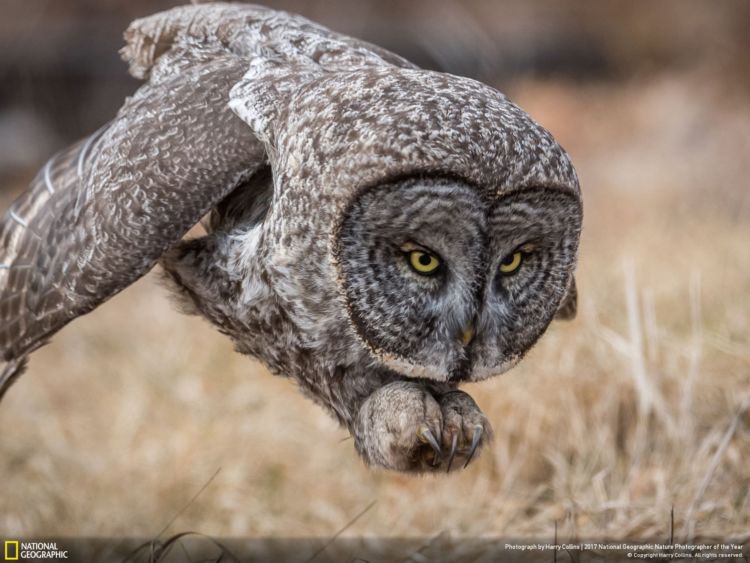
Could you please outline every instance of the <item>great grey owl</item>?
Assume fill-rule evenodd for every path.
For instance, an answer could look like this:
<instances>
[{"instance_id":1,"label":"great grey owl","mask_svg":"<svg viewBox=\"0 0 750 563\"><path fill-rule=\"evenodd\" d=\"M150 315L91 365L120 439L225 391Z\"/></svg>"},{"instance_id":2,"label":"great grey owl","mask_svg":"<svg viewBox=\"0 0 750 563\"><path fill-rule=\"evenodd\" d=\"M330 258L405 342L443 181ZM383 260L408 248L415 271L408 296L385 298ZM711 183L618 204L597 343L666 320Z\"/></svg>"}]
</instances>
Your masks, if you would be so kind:
<instances>
[{"instance_id":1,"label":"great grey owl","mask_svg":"<svg viewBox=\"0 0 750 563\"><path fill-rule=\"evenodd\" d=\"M482 380L504 372L520 360L556 316L570 317L575 311L574 271L582 219L579 184L568 156L547 131L495 89L470 79L421 69L382 48L332 32L302 17L251 5L219 3L175 8L132 23L122 53L133 75L146 81L124 104L116 117L93 135L52 157L0 222L0 353L4 362L0 385L4 391L23 369L25 358L68 322L93 309L161 263L172 288L191 311L202 315L233 340L239 352L259 358L272 372L293 378L304 392L326 408L352 434L357 451L367 463L401 471L443 471L467 465L491 434L489 423L472 398L457 388L461 382ZM180 239L205 216L208 235L192 240Z\"/></svg>"}]
</instances>

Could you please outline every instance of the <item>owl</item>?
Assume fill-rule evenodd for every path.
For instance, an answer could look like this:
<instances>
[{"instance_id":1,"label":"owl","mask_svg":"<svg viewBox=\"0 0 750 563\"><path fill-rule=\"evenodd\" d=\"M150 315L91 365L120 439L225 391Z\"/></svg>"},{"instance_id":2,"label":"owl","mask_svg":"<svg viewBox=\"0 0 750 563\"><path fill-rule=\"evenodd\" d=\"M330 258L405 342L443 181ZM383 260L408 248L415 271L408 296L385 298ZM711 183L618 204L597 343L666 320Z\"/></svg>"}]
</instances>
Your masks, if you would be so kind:
<instances>
[{"instance_id":1,"label":"owl","mask_svg":"<svg viewBox=\"0 0 750 563\"><path fill-rule=\"evenodd\" d=\"M132 75L145 81L109 123L87 138L52 157L5 215L0 225L0 383L4 392L22 371L27 357L70 321L89 312L160 263L169 286L187 312L201 315L232 339L238 352L258 358L274 373L291 378L350 432L356 449L366 463L401 472L448 471L466 467L492 436L490 422L460 384L499 375L515 365L543 334L553 318L570 318L576 311L574 274L582 219L579 183L568 155L546 130L497 90L475 80L422 69L379 47L336 33L299 16L251 5L219 3L179 7L133 22L126 32L122 53ZM206 236L183 240L185 233L203 219Z\"/></svg>"}]
</instances>

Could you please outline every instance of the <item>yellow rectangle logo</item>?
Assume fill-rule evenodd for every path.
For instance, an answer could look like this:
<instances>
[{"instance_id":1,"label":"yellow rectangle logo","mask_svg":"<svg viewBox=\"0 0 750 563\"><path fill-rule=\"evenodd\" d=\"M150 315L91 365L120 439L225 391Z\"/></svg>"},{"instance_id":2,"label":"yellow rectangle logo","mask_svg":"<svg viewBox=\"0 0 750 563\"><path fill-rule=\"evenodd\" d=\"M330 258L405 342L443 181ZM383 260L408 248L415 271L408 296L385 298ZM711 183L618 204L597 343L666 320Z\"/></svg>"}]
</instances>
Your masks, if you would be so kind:
<instances>
[{"instance_id":1,"label":"yellow rectangle logo","mask_svg":"<svg viewBox=\"0 0 750 563\"><path fill-rule=\"evenodd\" d=\"M4 559L7 561L17 561L19 558L19 540L6 540L4 543Z\"/></svg>"}]
</instances>

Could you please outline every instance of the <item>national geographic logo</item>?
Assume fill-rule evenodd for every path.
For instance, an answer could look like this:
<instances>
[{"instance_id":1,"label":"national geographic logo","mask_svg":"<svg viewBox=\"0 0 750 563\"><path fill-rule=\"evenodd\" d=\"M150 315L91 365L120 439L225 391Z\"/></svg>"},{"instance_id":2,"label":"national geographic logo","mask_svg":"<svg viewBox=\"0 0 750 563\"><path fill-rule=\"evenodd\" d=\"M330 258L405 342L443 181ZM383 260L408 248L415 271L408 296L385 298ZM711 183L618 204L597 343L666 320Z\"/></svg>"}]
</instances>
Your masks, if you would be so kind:
<instances>
[{"instance_id":1,"label":"national geographic logo","mask_svg":"<svg viewBox=\"0 0 750 563\"><path fill-rule=\"evenodd\" d=\"M6 540L4 543L4 557L5 561L17 561L19 558L19 541L15 540Z\"/></svg>"},{"instance_id":2,"label":"national geographic logo","mask_svg":"<svg viewBox=\"0 0 750 563\"><path fill-rule=\"evenodd\" d=\"M59 549L56 542L24 542L17 540L5 540L4 545L4 561L17 561L22 560L26 561L45 560L63 560L68 559L68 550Z\"/></svg>"}]
</instances>

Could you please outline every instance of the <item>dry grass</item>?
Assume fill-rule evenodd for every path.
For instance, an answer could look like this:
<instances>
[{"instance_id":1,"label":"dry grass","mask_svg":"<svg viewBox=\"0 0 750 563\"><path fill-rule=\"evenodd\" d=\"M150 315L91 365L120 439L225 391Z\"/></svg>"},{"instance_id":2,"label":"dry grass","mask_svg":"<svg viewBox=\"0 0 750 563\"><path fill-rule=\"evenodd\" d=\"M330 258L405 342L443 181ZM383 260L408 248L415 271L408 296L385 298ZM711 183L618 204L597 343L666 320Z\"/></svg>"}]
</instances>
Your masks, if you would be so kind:
<instances>
[{"instance_id":1,"label":"dry grass","mask_svg":"<svg viewBox=\"0 0 750 563\"><path fill-rule=\"evenodd\" d=\"M73 324L33 358L29 372L9 394L0 411L0 530L10 535L156 535L219 467L222 471L168 531L194 530L215 536L331 536L374 499L378 504L346 531L346 535L421 536L551 536L558 521L560 537L668 538L670 510L674 506L676 537L743 537L750 528L750 220L750 207L745 170L750 149L750 110L747 101L716 89L701 75L665 76L615 88L529 82L512 86L512 96L549 128L573 154L587 199L579 275L581 299L577 321L555 325L523 364L505 376L468 388L496 427L496 441L470 469L450 476L408 477L365 468L339 428L284 380L232 352L230 343L198 319L179 316L151 276L89 316Z\"/></svg>"}]
</instances>

